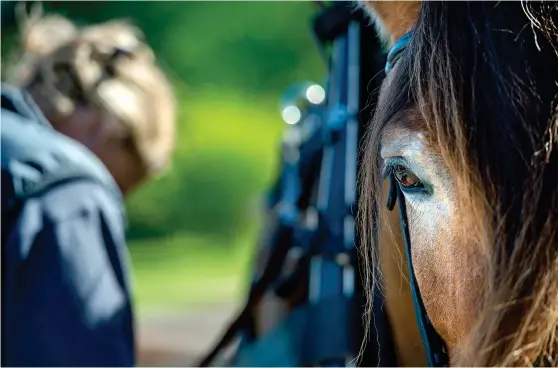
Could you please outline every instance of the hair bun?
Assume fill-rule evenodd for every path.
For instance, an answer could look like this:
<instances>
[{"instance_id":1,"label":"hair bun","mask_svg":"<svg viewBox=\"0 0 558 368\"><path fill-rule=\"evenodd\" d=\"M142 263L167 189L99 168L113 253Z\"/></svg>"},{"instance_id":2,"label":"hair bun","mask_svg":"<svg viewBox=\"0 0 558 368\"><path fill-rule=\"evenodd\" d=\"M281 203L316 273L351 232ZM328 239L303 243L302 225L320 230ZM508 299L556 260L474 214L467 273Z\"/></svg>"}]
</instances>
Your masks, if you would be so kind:
<instances>
[{"instance_id":1,"label":"hair bun","mask_svg":"<svg viewBox=\"0 0 558 368\"><path fill-rule=\"evenodd\" d=\"M151 49L144 41L143 33L129 22L120 20L106 22L99 25L95 25L84 28L80 37L81 40L91 44L99 54L111 58L117 55L125 55L133 58L138 61L154 63L155 59L154 53Z\"/></svg>"},{"instance_id":2,"label":"hair bun","mask_svg":"<svg viewBox=\"0 0 558 368\"><path fill-rule=\"evenodd\" d=\"M78 30L72 22L58 15L49 15L39 19L35 18L29 18L20 22L22 42L25 51L43 56L51 54L57 49L70 42L77 36Z\"/></svg>"},{"instance_id":3,"label":"hair bun","mask_svg":"<svg viewBox=\"0 0 558 368\"><path fill-rule=\"evenodd\" d=\"M144 41L143 32L127 20L114 20L78 28L70 20L58 15L41 16L36 14L24 20L22 32L25 53L16 70L14 83L25 88L32 88L44 98L43 111L48 110L47 115L61 122L73 113L80 104L93 106L101 112L105 129L115 136L128 135L132 138L147 172L153 174L165 168L173 151L176 120L176 108L173 89L165 74L156 64L154 52Z\"/></svg>"}]
</instances>

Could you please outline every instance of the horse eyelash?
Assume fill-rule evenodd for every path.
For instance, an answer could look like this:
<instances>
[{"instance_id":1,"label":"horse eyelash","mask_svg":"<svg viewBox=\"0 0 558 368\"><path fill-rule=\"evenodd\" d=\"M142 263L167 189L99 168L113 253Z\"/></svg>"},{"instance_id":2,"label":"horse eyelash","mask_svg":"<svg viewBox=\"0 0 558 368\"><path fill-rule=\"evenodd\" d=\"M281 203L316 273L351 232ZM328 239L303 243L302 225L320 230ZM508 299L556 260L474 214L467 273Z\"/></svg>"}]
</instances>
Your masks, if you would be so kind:
<instances>
[{"instance_id":1,"label":"horse eyelash","mask_svg":"<svg viewBox=\"0 0 558 368\"><path fill-rule=\"evenodd\" d=\"M382 179L384 180L386 179L393 174L396 166L402 166L409 170L406 166L399 162L393 163L394 162L383 163L381 170Z\"/></svg>"},{"instance_id":2,"label":"horse eyelash","mask_svg":"<svg viewBox=\"0 0 558 368\"><path fill-rule=\"evenodd\" d=\"M384 180L386 179L393 174L393 169L392 165L383 165L381 171L382 180Z\"/></svg>"}]
</instances>

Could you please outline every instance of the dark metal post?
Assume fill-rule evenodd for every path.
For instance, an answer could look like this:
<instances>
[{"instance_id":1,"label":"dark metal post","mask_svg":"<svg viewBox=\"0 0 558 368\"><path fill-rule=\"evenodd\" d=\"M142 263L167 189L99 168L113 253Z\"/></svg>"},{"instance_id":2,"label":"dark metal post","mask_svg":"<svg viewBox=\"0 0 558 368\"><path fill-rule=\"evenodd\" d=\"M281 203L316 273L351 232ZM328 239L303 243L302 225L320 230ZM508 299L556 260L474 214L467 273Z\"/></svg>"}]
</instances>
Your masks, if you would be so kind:
<instances>
[{"instance_id":1,"label":"dark metal post","mask_svg":"<svg viewBox=\"0 0 558 368\"><path fill-rule=\"evenodd\" d=\"M347 30L334 40L331 64L328 103L329 115L324 129L325 137L317 205L321 231L327 228L328 236L319 249L319 254L313 256L310 263L309 303L317 310L316 316L309 316L316 321L308 325L310 329L319 327L319 331L309 331L308 335L314 341L307 341L310 346L317 347L309 354L319 360L308 363L325 366L350 366L356 355L356 347L352 338L352 324L351 307L354 300L354 259L355 246L354 242L355 226L353 209L355 200L358 135L358 118L360 83L359 77L360 59L360 22L351 21ZM331 347L329 354L325 351L325 347Z\"/></svg>"}]
</instances>

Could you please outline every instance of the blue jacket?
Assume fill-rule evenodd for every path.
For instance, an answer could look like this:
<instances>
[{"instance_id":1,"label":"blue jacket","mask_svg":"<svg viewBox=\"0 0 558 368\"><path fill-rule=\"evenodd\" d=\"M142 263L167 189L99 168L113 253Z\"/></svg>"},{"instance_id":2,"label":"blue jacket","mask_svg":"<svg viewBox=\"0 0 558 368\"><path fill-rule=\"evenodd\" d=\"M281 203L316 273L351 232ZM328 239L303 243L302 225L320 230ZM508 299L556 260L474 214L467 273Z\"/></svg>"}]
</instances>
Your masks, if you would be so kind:
<instances>
[{"instance_id":1,"label":"blue jacket","mask_svg":"<svg viewBox=\"0 0 558 368\"><path fill-rule=\"evenodd\" d=\"M89 151L79 143L54 131L26 94L7 85L2 85L1 144L2 182L2 366L134 366L134 345L133 322L128 275L129 266L125 237L125 220L121 194L104 165Z\"/></svg>"}]
</instances>

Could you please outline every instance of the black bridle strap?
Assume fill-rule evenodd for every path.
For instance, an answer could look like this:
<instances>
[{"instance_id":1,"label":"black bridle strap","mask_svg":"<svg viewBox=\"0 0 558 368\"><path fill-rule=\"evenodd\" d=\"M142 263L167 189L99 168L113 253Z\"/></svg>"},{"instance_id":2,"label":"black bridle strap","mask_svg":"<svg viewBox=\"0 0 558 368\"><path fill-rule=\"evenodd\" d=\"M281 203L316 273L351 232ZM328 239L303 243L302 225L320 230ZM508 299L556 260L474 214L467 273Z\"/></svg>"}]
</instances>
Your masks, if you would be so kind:
<instances>
[{"instance_id":1,"label":"black bridle strap","mask_svg":"<svg viewBox=\"0 0 558 368\"><path fill-rule=\"evenodd\" d=\"M390 184L390 188L387 205L388 210L393 210L397 201L399 202L400 218L403 240L405 244L406 254L409 271L409 275L415 313L418 327L424 346L429 366L434 367L443 367L448 366L449 362L445 344L430 322L423 303L417 283L412 263L411 252L411 244L409 232L409 224L407 215L405 199L402 191L393 175L389 176Z\"/></svg>"}]
</instances>

